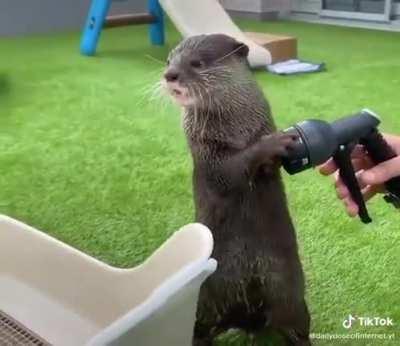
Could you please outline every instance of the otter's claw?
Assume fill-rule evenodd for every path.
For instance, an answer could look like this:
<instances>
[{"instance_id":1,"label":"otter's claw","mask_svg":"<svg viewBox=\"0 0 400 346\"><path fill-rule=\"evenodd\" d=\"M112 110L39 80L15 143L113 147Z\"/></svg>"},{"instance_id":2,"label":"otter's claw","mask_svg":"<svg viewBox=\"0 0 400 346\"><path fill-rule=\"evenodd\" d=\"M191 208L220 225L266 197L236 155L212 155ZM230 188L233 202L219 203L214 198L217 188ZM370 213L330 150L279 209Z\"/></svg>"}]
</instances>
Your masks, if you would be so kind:
<instances>
[{"instance_id":1,"label":"otter's claw","mask_svg":"<svg viewBox=\"0 0 400 346\"><path fill-rule=\"evenodd\" d=\"M256 145L257 149L257 166L263 168L264 173L269 174L279 167L281 163L281 158L288 156L289 152L294 146L296 142L297 138L291 134L281 132L277 132L272 134L263 136Z\"/></svg>"},{"instance_id":2,"label":"otter's claw","mask_svg":"<svg viewBox=\"0 0 400 346\"><path fill-rule=\"evenodd\" d=\"M280 158L285 157L289 155L289 151L293 148L296 142L297 138L291 134L280 132L278 132L273 134L262 136L259 142L260 159L267 162L266 163L277 160L280 161Z\"/></svg>"}]
</instances>

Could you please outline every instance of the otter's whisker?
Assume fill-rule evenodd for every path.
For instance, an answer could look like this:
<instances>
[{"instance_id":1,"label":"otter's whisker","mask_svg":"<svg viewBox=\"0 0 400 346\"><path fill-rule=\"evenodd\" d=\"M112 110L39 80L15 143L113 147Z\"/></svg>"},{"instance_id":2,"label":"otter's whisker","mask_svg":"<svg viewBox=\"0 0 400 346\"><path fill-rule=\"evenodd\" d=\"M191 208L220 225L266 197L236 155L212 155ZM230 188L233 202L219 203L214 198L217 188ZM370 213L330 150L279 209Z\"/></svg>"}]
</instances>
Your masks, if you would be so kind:
<instances>
[{"instance_id":1,"label":"otter's whisker","mask_svg":"<svg viewBox=\"0 0 400 346\"><path fill-rule=\"evenodd\" d=\"M164 62L166 61L163 61L148 54L145 54L145 57L148 58L153 61L163 65L164 67L166 63Z\"/></svg>"},{"instance_id":2,"label":"otter's whisker","mask_svg":"<svg viewBox=\"0 0 400 346\"><path fill-rule=\"evenodd\" d=\"M138 99L137 105L143 104L143 102L149 98L149 95L154 95L156 91L160 86L160 82L159 80L161 73L162 69L156 69L153 71L151 71L147 77L149 77L144 81L142 80L140 84L142 86L138 88L135 87L139 86L139 83L132 84L131 87L133 88L133 92L137 92L140 96L139 101Z\"/></svg>"},{"instance_id":3,"label":"otter's whisker","mask_svg":"<svg viewBox=\"0 0 400 346\"><path fill-rule=\"evenodd\" d=\"M246 45L244 44L239 45L236 49L235 49L229 53L222 57L216 60L216 62L219 62L223 60L232 55L244 47L246 47Z\"/></svg>"},{"instance_id":4,"label":"otter's whisker","mask_svg":"<svg viewBox=\"0 0 400 346\"><path fill-rule=\"evenodd\" d=\"M202 128L201 132L201 136L202 138L204 136L204 132L206 128L206 126L210 116L211 106L211 97L209 92L207 92L207 89L203 89L206 90L206 95L208 95L209 100L207 105L206 106L207 111L206 114ZM202 94L200 89L199 88L200 94Z\"/></svg>"},{"instance_id":5,"label":"otter's whisker","mask_svg":"<svg viewBox=\"0 0 400 346\"><path fill-rule=\"evenodd\" d=\"M155 82L157 83L151 83L151 85L147 85L140 91L139 91L142 95L140 99L138 101L136 105L138 106L142 104L146 100L154 100L158 92L159 94L160 88L160 82Z\"/></svg>"},{"instance_id":6,"label":"otter's whisker","mask_svg":"<svg viewBox=\"0 0 400 346\"><path fill-rule=\"evenodd\" d=\"M199 116L200 111L199 106L200 106L197 102L195 105L195 120L194 127L196 131L198 127L198 123L200 119L201 122L201 118ZM193 87L194 92L196 93L198 98L200 98L201 102L199 103L203 103L204 102L202 96L199 91L196 87Z\"/></svg>"},{"instance_id":7,"label":"otter's whisker","mask_svg":"<svg viewBox=\"0 0 400 346\"><path fill-rule=\"evenodd\" d=\"M220 126L222 126L222 120L223 120L222 118L223 106L221 102L218 98L215 98L215 101L217 109L217 113Z\"/></svg>"}]
</instances>

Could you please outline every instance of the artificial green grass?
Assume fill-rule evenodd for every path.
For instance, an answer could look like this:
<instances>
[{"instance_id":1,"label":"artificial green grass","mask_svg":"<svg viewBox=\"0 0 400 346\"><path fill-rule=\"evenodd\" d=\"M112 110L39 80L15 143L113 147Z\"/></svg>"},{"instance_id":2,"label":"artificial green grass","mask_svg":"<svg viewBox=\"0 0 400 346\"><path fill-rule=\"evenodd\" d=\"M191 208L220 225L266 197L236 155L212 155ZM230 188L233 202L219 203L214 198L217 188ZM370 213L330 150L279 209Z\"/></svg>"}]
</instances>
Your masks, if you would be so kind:
<instances>
[{"instance_id":1,"label":"artificial green grass","mask_svg":"<svg viewBox=\"0 0 400 346\"><path fill-rule=\"evenodd\" d=\"M97 57L89 58L78 55L78 33L0 40L0 212L28 223L100 259L118 266L132 266L142 261L176 229L194 220L191 187L191 162L180 125L179 111L175 106L152 100L149 91L158 78L163 67L156 59L164 60L169 49L179 41L179 35L169 26L167 46L161 48L151 47L147 40L146 27L131 27L107 31L103 34ZM285 175L289 202L296 225L308 287L308 300L312 315L312 330L316 333L351 333L342 327L342 321L347 315L392 317L395 327L354 327L351 332L397 334L397 341L367 340L316 341L316 345L374 345L399 344L400 302L400 214L378 198L369 204L374 223L367 226L346 216L329 179L311 171L291 177ZM274 76L261 71L255 75L271 101L277 124L281 128L303 119L313 117L330 120L368 106L382 116L384 130L400 133L400 34L393 33L289 22L259 23L243 21L239 24L246 30L286 33L298 36L301 58L327 62L327 73L286 77ZM220 345L232 345L231 338L225 338ZM30 244L21 244L22 249Z\"/></svg>"}]
</instances>

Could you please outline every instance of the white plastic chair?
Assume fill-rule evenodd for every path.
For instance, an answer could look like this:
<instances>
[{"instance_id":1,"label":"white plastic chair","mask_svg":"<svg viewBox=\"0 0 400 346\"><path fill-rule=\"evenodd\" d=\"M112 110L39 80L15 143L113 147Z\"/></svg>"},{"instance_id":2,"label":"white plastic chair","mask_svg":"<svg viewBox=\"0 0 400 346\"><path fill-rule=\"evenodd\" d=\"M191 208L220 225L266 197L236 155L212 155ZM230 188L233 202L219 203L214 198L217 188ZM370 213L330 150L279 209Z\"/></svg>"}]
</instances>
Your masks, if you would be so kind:
<instances>
[{"instance_id":1,"label":"white plastic chair","mask_svg":"<svg viewBox=\"0 0 400 346\"><path fill-rule=\"evenodd\" d=\"M198 294L201 284L216 268L216 261L210 258L213 246L213 241L210 231L202 224L191 224L174 233L151 257L142 264L132 269L123 269L112 267L85 254L31 227L5 216L0 215L0 343L13 337L23 345L26 336L57 346L106 345L152 346L164 345L185 346L191 345Z\"/></svg>"}]
</instances>

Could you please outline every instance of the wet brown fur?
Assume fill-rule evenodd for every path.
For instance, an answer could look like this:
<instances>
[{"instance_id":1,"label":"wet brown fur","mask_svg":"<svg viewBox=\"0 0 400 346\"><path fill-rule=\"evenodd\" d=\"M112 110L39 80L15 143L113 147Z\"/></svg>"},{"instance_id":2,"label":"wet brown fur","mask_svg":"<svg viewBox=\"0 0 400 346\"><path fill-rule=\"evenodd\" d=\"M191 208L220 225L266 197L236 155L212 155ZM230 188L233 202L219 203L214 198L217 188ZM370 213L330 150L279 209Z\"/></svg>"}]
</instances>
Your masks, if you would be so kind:
<instances>
[{"instance_id":1,"label":"wet brown fur","mask_svg":"<svg viewBox=\"0 0 400 346\"><path fill-rule=\"evenodd\" d=\"M208 226L213 233L215 244L213 256L218 262L218 269L203 285L200 293L193 345L198 346L212 345L215 336L232 328L239 328L251 334L262 333L271 328L283 334L288 345L309 345L309 315L304 299L304 281L294 229L288 210L284 190L279 171L279 157L286 154L294 139L276 132L268 102L252 76L247 63L248 47L225 35L203 35L190 38L182 42L170 55L168 72L172 70L179 73L179 83L186 88L197 101L196 105L185 107L184 126L194 163L193 181L196 212L196 220Z\"/></svg>"}]
</instances>

